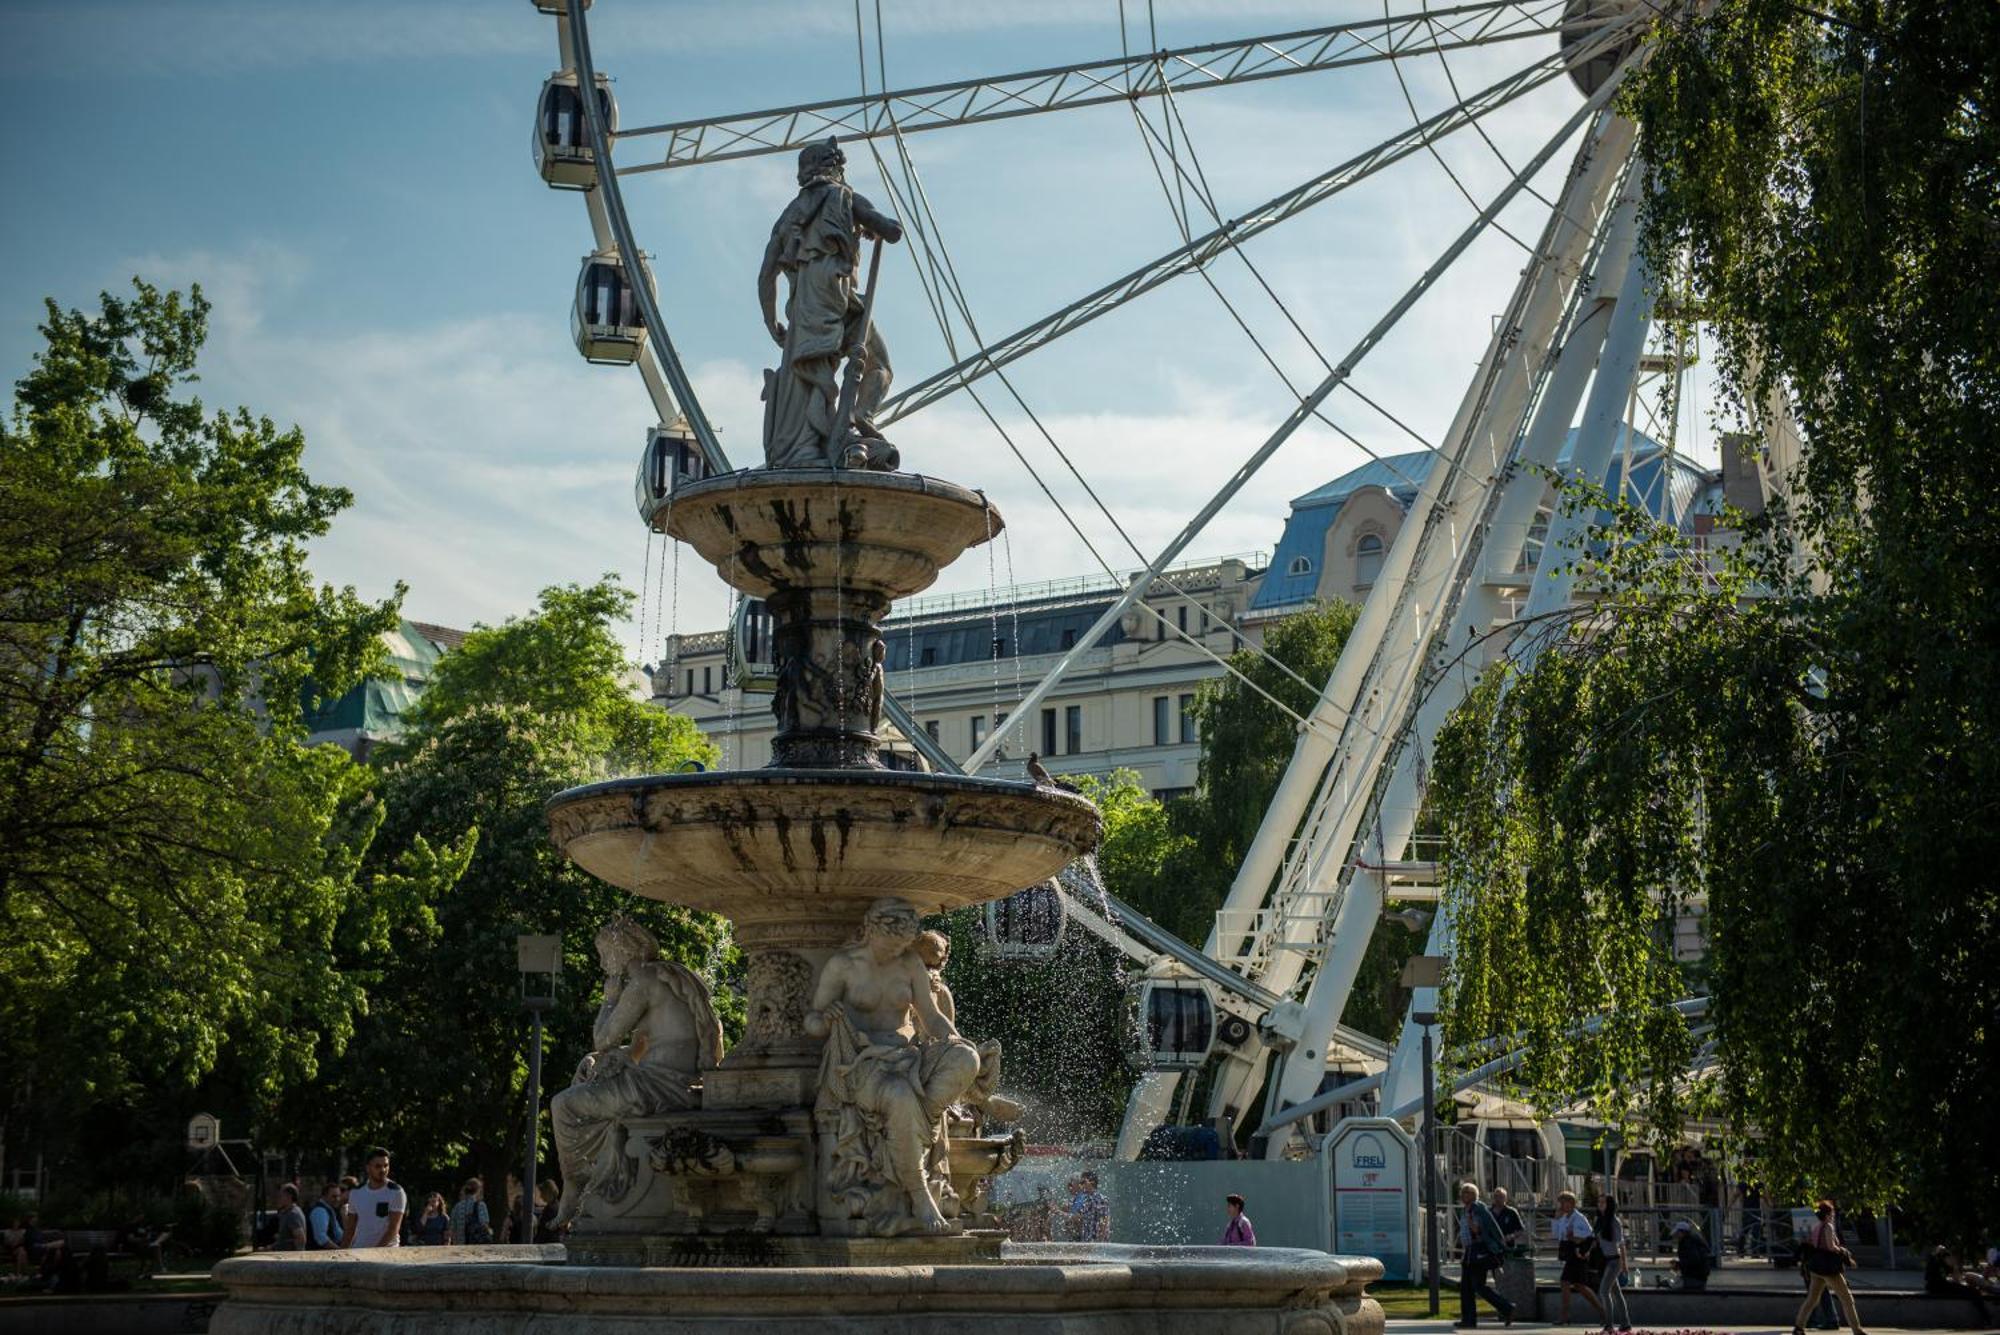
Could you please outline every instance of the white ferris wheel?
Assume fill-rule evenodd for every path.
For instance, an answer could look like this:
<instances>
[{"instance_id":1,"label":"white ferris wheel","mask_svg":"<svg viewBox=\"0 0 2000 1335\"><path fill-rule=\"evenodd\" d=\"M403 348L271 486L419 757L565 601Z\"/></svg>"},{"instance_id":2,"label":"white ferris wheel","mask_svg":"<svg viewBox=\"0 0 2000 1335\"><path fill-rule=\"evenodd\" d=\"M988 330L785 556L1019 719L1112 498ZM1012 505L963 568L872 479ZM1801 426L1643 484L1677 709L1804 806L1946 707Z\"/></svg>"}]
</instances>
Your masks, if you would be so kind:
<instances>
[{"instance_id":1,"label":"white ferris wheel","mask_svg":"<svg viewBox=\"0 0 2000 1335\"><path fill-rule=\"evenodd\" d=\"M1523 196L1544 205L1540 230L1517 234L1523 268L1445 433L1429 441L1410 504L1337 666L1297 725L1295 751L1205 943L1184 943L1103 894L1088 867L1064 874L1064 894L1025 892L989 922L1018 948L1045 945L1066 918L1112 942L1145 968L1141 1005L1150 1063L1130 1098L1118 1154L1131 1158L1149 1128L1178 1117L1240 1119L1266 1091L1252 1145L1277 1158L1314 1136L1314 1115L1371 1092L1387 1116L1408 1117L1420 1106L1418 1022L1408 1016L1383 1073L1326 1089L1329 1052L1371 933L1390 906L1438 901L1438 866L1413 845L1428 745L1485 660L1536 652L1534 629L1575 595L1573 566L1538 556L1574 544L1592 517L1554 511L1551 475L1616 487L1665 517L1682 518L1672 480L1690 357L1687 322L1665 320L1666 283L1636 246L1643 179L1634 126L1613 104L1619 85L1645 56L1647 26L1683 8L1666 0L1401 0L1387 0L1380 18L675 122L627 128L590 44L588 0L533 0L554 22L560 69L543 86L532 143L542 179L585 200L596 246L579 274L572 325L577 347L592 362L637 365L658 416L639 469L638 505L650 528L677 480L734 468L695 392L621 194L620 178L798 149L833 135L874 155L954 359L899 386L875 418L884 427L955 395L1008 384L1006 369L1105 314L1226 259L1241 262L1283 312L1243 244L1468 130L1508 168L1504 185L1482 198L1454 178L1470 221L1349 349L1321 355L1318 385L1287 383L1264 440L1060 658L961 766L888 698L885 712L935 770L976 772L1100 637L1145 602L1146 591L1299 428L1355 387L1353 373L1441 277ZM1124 102L1139 114L1161 189L1179 200L1180 245L1001 336L950 340L951 307L973 326L906 144L922 132ZM1367 65L1442 64L1454 99L1369 146L1273 198L1248 204L1216 200L1198 163L1175 152L1176 101L1198 92ZM1527 157L1510 161L1481 123L1545 85L1568 83L1577 96L1562 124ZM1772 404L1763 438L1743 453L1768 495L1780 491L1799 450L1782 404ZM1451 58L1478 48L1504 48L1515 68L1480 86L1451 74ZM1449 951L1450 922L1432 919L1427 955ZM1192 1072L1211 1067L1204 1108L1191 1107ZM1436 1010L1434 988L1418 987L1410 1015ZM1553 191L1535 188L1545 166L1568 163ZM1467 1078L1491 1076L1515 1058L1504 1054Z\"/></svg>"}]
</instances>

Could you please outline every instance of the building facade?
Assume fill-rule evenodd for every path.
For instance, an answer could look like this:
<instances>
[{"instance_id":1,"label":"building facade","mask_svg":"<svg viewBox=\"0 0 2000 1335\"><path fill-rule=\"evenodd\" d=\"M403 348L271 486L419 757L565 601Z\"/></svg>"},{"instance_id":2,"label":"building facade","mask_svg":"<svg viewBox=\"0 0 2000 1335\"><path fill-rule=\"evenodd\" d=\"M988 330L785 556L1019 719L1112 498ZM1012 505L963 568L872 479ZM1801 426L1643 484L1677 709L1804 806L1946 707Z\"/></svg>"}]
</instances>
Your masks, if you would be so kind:
<instances>
[{"instance_id":1,"label":"building facade","mask_svg":"<svg viewBox=\"0 0 2000 1335\"><path fill-rule=\"evenodd\" d=\"M1261 555L1203 562L1168 571L1060 681L1032 717L1014 722L986 773L1019 777L1031 752L1055 775L1102 774L1128 767L1154 793L1166 798L1193 789L1200 750L1192 710L1199 686L1223 672L1219 662L1241 644L1245 615L1264 568ZM1117 599L1123 586L1106 576L908 600L883 624L888 688L953 759L964 760ZM768 763L774 727L762 659L767 640L754 599L738 617L736 629L669 637L667 662L654 672L655 702L691 718L723 749L726 768L758 767ZM892 735L890 749L910 749Z\"/></svg>"},{"instance_id":2,"label":"building facade","mask_svg":"<svg viewBox=\"0 0 2000 1335\"><path fill-rule=\"evenodd\" d=\"M987 773L1018 778L1031 752L1056 776L1134 770L1152 793L1165 799L1188 791L1196 784L1200 744L1191 710L1201 686L1225 673L1220 660L1245 643L1258 644L1270 623L1327 601L1365 601L1436 456L1425 450L1375 459L1292 501L1275 553L1222 558L1170 570L1060 681L1031 717L1013 722ZM888 688L938 744L957 761L966 758L1117 598L1123 587L1107 576L908 600L884 623ZM669 637L667 661L652 673L655 703L691 717L721 748L727 769L768 764L774 727L764 663L769 635L755 599L748 601L734 628ZM1692 533L1708 534L1727 470L1706 471L1638 432L1628 432L1602 485ZM1546 508L1530 530L1521 563L1523 597L1547 528ZM889 749L911 749L892 734Z\"/></svg>"}]
</instances>

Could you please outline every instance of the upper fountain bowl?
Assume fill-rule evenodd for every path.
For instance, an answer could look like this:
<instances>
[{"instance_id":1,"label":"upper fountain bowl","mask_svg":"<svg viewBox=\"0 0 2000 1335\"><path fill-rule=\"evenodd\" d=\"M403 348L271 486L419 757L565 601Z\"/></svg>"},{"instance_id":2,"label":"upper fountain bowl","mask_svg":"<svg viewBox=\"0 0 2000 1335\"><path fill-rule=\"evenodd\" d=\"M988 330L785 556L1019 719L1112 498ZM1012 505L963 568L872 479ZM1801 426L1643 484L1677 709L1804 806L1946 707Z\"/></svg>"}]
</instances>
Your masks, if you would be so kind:
<instances>
[{"instance_id":1,"label":"upper fountain bowl","mask_svg":"<svg viewBox=\"0 0 2000 1335\"><path fill-rule=\"evenodd\" d=\"M997 511L976 491L922 475L827 469L758 469L725 474L678 487L656 514L657 525L674 538L690 543L738 591L763 598L786 589L846 587L895 599L929 588L941 570L970 547L988 540L1004 526Z\"/></svg>"},{"instance_id":2,"label":"upper fountain bowl","mask_svg":"<svg viewBox=\"0 0 2000 1335\"><path fill-rule=\"evenodd\" d=\"M1098 845L1103 824L1095 805L1075 793L1013 780L893 771L768 770L664 775L604 782L560 792L547 803L552 837L584 871L636 894L724 914L751 940L813 934L823 926L835 941L849 934L870 901L896 895L926 914L999 899L1048 877Z\"/></svg>"}]
</instances>

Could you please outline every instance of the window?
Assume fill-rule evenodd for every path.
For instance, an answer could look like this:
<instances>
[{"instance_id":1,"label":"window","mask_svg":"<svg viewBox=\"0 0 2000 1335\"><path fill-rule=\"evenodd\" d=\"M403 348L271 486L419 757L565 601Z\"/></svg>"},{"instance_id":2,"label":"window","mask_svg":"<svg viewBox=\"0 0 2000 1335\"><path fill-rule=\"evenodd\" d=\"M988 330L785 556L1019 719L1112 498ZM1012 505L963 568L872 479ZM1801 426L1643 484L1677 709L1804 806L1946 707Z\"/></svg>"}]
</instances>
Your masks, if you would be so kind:
<instances>
[{"instance_id":1,"label":"window","mask_svg":"<svg viewBox=\"0 0 2000 1335\"><path fill-rule=\"evenodd\" d=\"M1077 631L1073 628L1066 628L1062 631L1061 640L1061 649L1066 650L1074 647L1077 637Z\"/></svg>"},{"instance_id":2,"label":"window","mask_svg":"<svg viewBox=\"0 0 2000 1335\"><path fill-rule=\"evenodd\" d=\"M694 696L694 673L692 667L686 670L685 696Z\"/></svg>"},{"instance_id":3,"label":"window","mask_svg":"<svg viewBox=\"0 0 2000 1335\"><path fill-rule=\"evenodd\" d=\"M713 694L712 671L712 666L703 666L703 687L702 692L704 696Z\"/></svg>"},{"instance_id":4,"label":"window","mask_svg":"<svg viewBox=\"0 0 2000 1335\"><path fill-rule=\"evenodd\" d=\"M1190 743L1196 741L1196 722L1193 712L1195 698L1194 694L1181 694L1178 701L1179 721L1179 740L1183 743Z\"/></svg>"},{"instance_id":5,"label":"window","mask_svg":"<svg viewBox=\"0 0 2000 1335\"><path fill-rule=\"evenodd\" d=\"M1065 753L1076 754L1083 750L1083 709L1079 706L1067 706L1065 710Z\"/></svg>"},{"instance_id":6,"label":"window","mask_svg":"<svg viewBox=\"0 0 2000 1335\"><path fill-rule=\"evenodd\" d=\"M934 743L940 743L940 724L938 720L932 719L925 722L923 726L928 738Z\"/></svg>"},{"instance_id":7,"label":"window","mask_svg":"<svg viewBox=\"0 0 2000 1335\"><path fill-rule=\"evenodd\" d=\"M1160 747L1169 743L1169 697L1163 695L1154 697L1152 701L1153 717L1153 744Z\"/></svg>"},{"instance_id":8,"label":"window","mask_svg":"<svg viewBox=\"0 0 2000 1335\"><path fill-rule=\"evenodd\" d=\"M1049 756L1057 755L1057 718L1056 709L1046 708L1041 711L1041 754Z\"/></svg>"},{"instance_id":9,"label":"window","mask_svg":"<svg viewBox=\"0 0 2000 1335\"><path fill-rule=\"evenodd\" d=\"M1312 574L1313 564L1309 557L1297 556L1292 559L1288 566L1288 574L1295 576Z\"/></svg>"},{"instance_id":10,"label":"window","mask_svg":"<svg viewBox=\"0 0 2000 1335\"><path fill-rule=\"evenodd\" d=\"M971 741L971 746L975 749L981 745L984 739L987 725L987 717L983 714L971 716L969 723L969 730Z\"/></svg>"},{"instance_id":11,"label":"window","mask_svg":"<svg viewBox=\"0 0 2000 1335\"><path fill-rule=\"evenodd\" d=\"M1358 588L1372 586L1379 577L1383 562L1384 550L1381 537L1372 533L1361 536L1356 545L1355 583Z\"/></svg>"},{"instance_id":12,"label":"window","mask_svg":"<svg viewBox=\"0 0 2000 1335\"><path fill-rule=\"evenodd\" d=\"M920 666L932 666L936 664L937 656L937 649L935 645L926 645L921 649Z\"/></svg>"},{"instance_id":13,"label":"window","mask_svg":"<svg viewBox=\"0 0 2000 1335\"><path fill-rule=\"evenodd\" d=\"M992 658L996 660L1007 656L1007 639L1003 636L993 636L992 641Z\"/></svg>"},{"instance_id":14,"label":"window","mask_svg":"<svg viewBox=\"0 0 2000 1335\"><path fill-rule=\"evenodd\" d=\"M1201 606L1199 618L1199 632L1205 634L1210 630L1210 612L1208 606L1205 604Z\"/></svg>"},{"instance_id":15,"label":"window","mask_svg":"<svg viewBox=\"0 0 2000 1335\"><path fill-rule=\"evenodd\" d=\"M1184 636L1188 629L1188 606L1184 603L1177 608L1177 621L1179 630Z\"/></svg>"}]
</instances>

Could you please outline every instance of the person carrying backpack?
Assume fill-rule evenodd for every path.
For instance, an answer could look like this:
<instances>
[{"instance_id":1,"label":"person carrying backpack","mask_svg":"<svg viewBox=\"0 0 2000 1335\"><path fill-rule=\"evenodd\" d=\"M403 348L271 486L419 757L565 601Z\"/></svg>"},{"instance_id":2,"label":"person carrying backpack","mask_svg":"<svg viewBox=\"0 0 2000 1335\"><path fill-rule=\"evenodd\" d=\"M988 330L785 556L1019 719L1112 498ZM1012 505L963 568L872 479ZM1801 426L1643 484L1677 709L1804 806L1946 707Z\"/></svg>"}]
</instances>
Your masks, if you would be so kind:
<instances>
[{"instance_id":1,"label":"person carrying backpack","mask_svg":"<svg viewBox=\"0 0 2000 1335\"><path fill-rule=\"evenodd\" d=\"M459 1200L452 1205L450 1213L449 1239L451 1243L461 1245L481 1245L491 1243L493 1238L487 1206L482 1198L484 1182L476 1176L464 1182Z\"/></svg>"},{"instance_id":2,"label":"person carrying backpack","mask_svg":"<svg viewBox=\"0 0 2000 1335\"><path fill-rule=\"evenodd\" d=\"M1834 1220L1835 1208L1831 1200L1821 1200L1816 1207L1817 1222L1808 1232L1804 1240L1804 1256L1808 1279L1807 1297L1795 1316L1793 1335L1804 1335L1804 1323L1824 1294L1830 1290L1837 1298L1843 1314L1854 1335L1866 1335L1858 1319L1855 1301L1843 1272L1854 1264L1854 1258L1841 1243Z\"/></svg>"}]
</instances>

